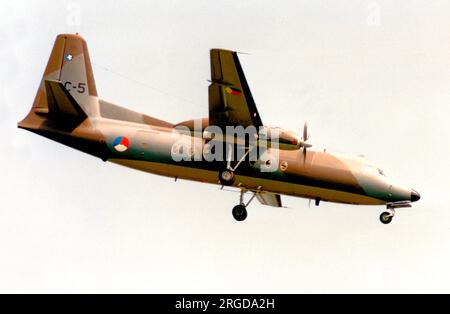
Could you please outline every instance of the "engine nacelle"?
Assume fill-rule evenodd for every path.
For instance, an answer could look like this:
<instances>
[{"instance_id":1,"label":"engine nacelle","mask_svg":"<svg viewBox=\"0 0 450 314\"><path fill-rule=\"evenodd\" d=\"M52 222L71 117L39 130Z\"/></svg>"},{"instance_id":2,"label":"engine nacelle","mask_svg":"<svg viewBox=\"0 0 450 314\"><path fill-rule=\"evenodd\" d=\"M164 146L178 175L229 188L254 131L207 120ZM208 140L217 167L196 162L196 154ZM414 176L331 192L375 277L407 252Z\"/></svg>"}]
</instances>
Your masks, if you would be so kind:
<instances>
[{"instance_id":1,"label":"engine nacelle","mask_svg":"<svg viewBox=\"0 0 450 314\"><path fill-rule=\"evenodd\" d=\"M301 142L298 136L294 132L286 130L276 127L263 127L259 133L259 141L268 141L268 146L273 147L275 146L273 142L278 142L278 148L285 150L295 150L300 148Z\"/></svg>"}]
</instances>

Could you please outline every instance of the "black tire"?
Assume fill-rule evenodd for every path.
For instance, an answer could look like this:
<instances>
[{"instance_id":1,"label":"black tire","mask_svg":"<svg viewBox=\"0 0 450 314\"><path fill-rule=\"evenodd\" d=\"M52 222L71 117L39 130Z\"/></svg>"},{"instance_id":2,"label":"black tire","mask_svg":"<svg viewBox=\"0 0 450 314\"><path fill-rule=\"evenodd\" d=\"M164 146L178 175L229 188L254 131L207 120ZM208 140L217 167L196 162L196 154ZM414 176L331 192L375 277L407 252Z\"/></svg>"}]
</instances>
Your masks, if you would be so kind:
<instances>
[{"instance_id":1,"label":"black tire","mask_svg":"<svg viewBox=\"0 0 450 314\"><path fill-rule=\"evenodd\" d=\"M235 180L235 176L233 171L226 169L219 173L219 180L222 185L229 186L233 184Z\"/></svg>"},{"instance_id":2,"label":"black tire","mask_svg":"<svg viewBox=\"0 0 450 314\"><path fill-rule=\"evenodd\" d=\"M246 219L247 217L247 211L245 206L243 205L238 205L234 207L232 211L233 216L236 221L242 221Z\"/></svg>"},{"instance_id":3,"label":"black tire","mask_svg":"<svg viewBox=\"0 0 450 314\"><path fill-rule=\"evenodd\" d=\"M391 213L387 212L383 212L380 216L380 219L381 223L386 224L392 223L391 222L393 218L393 215Z\"/></svg>"}]
</instances>

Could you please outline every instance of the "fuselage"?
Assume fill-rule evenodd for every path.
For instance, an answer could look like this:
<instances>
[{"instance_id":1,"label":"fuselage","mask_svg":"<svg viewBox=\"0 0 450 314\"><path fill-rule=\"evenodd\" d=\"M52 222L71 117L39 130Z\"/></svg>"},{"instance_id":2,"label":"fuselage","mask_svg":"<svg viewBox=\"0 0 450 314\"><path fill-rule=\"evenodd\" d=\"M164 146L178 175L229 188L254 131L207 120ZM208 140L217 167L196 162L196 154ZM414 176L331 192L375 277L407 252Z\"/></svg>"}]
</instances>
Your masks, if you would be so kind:
<instances>
[{"instance_id":1,"label":"fuselage","mask_svg":"<svg viewBox=\"0 0 450 314\"><path fill-rule=\"evenodd\" d=\"M392 183L373 163L362 157L351 158L318 151L309 150L303 155L301 149L290 150L271 148L266 153L279 156L275 171L261 171L261 165L266 164L263 157L255 162L244 162L236 171L236 182L232 185L250 191L262 191L333 202L354 204L375 205L411 200L411 189L403 188ZM57 141L114 163L143 171L168 177L218 184L217 174L223 166L223 162L200 160L195 160L192 152L179 161L174 160L173 155L174 147L183 141L190 142L196 150L203 151L206 140L197 136L192 136L175 132L172 125L161 120L154 119L152 124L132 120L128 121L100 117L84 121L76 129L66 133L58 128L53 129L48 125L44 128L40 127L20 126ZM128 142L126 148L118 150L115 145L118 138L126 138Z\"/></svg>"}]
</instances>

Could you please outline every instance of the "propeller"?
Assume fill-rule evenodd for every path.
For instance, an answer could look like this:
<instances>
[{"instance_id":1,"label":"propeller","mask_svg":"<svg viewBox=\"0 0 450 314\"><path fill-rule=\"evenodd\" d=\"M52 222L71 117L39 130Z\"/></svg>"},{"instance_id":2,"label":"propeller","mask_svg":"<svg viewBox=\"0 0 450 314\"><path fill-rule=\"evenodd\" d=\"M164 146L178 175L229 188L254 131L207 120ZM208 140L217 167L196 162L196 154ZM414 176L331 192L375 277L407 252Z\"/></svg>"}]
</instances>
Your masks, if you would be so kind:
<instances>
[{"instance_id":1,"label":"propeller","mask_svg":"<svg viewBox=\"0 0 450 314\"><path fill-rule=\"evenodd\" d=\"M306 121L303 128L303 135L300 144L301 149L302 147L303 161L304 163L306 159L306 157L307 149L313 146L307 142L309 138L310 134L308 130L308 122Z\"/></svg>"}]
</instances>

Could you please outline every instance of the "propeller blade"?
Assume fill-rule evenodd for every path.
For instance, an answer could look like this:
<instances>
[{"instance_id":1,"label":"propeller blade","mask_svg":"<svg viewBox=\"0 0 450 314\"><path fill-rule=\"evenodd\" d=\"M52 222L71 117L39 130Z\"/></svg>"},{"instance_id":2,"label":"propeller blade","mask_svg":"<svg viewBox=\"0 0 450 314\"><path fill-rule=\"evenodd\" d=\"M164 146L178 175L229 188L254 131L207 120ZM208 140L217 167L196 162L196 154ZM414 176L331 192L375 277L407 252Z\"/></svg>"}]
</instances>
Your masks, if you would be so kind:
<instances>
[{"instance_id":1,"label":"propeller blade","mask_svg":"<svg viewBox=\"0 0 450 314\"><path fill-rule=\"evenodd\" d=\"M308 122L306 121L305 121L303 129L303 135L302 139L300 143L300 147L302 147L303 162L304 164L306 160L306 156L307 148L313 147L312 146L312 145L306 142L309 138L308 126Z\"/></svg>"},{"instance_id":2,"label":"propeller blade","mask_svg":"<svg viewBox=\"0 0 450 314\"><path fill-rule=\"evenodd\" d=\"M302 147L306 149L307 148L311 148L312 146L313 145L308 143L302 142L301 144L301 148Z\"/></svg>"},{"instance_id":3,"label":"propeller blade","mask_svg":"<svg viewBox=\"0 0 450 314\"><path fill-rule=\"evenodd\" d=\"M305 122L303 130L303 142L307 141L309 136L308 133L308 122Z\"/></svg>"}]
</instances>

